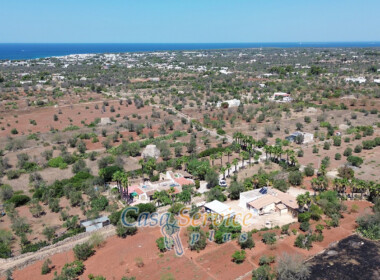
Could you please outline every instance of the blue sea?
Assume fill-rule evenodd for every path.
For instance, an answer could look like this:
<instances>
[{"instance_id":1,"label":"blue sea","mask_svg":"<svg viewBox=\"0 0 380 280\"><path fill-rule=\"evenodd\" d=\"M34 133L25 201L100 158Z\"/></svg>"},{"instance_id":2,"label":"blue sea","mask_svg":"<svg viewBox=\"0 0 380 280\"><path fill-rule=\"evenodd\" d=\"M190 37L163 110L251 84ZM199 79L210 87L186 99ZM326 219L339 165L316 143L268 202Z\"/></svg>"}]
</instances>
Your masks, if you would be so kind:
<instances>
[{"instance_id":1,"label":"blue sea","mask_svg":"<svg viewBox=\"0 0 380 280\"><path fill-rule=\"evenodd\" d=\"M199 50L222 49L255 48L306 48L310 47L315 48L355 47L380 47L380 42L340 42L318 43L309 43L295 42L293 43L165 43L161 44L153 43L150 44L146 43L32 43L4 43L0 44L0 60L17 60L32 59L73 54L102 53L142 52L161 51L186 50Z\"/></svg>"}]
</instances>

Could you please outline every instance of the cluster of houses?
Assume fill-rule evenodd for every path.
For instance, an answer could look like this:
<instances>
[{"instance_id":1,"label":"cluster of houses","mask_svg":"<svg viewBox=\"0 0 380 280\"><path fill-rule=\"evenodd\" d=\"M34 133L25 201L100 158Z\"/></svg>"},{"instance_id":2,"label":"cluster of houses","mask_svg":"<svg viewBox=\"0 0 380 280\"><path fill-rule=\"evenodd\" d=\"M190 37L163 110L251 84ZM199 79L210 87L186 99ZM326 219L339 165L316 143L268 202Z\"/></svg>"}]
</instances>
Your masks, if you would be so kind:
<instances>
[{"instance_id":1,"label":"cluster of houses","mask_svg":"<svg viewBox=\"0 0 380 280\"><path fill-rule=\"evenodd\" d=\"M273 188L271 187L264 187L262 188L240 193L240 198L238 207L240 208L242 212L249 213L254 217L264 216L270 214L276 214L279 216L286 214L290 214L293 218L298 215L298 205L295 197L289 194ZM203 208L205 212L214 214L220 220L228 218L233 218L236 214L236 206L234 210L225 203L215 200L208 203L197 205Z\"/></svg>"},{"instance_id":2,"label":"cluster of houses","mask_svg":"<svg viewBox=\"0 0 380 280\"><path fill-rule=\"evenodd\" d=\"M153 201L153 197L155 192L166 191L171 191L173 195L180 193L182 190L182 186L187 185L194 185L194 181L191 175L187 173L184 174L180 173L175 173L171 171L167 171L166 173L161 173L159 181L155 182L145 181L138 184L132 185L127 188L122 187L121 194L123 198L127 200L132 205L140 203L145 203ZM111 183L109 188L117 188L117 183Z\"/></svg>"}]
</instances>

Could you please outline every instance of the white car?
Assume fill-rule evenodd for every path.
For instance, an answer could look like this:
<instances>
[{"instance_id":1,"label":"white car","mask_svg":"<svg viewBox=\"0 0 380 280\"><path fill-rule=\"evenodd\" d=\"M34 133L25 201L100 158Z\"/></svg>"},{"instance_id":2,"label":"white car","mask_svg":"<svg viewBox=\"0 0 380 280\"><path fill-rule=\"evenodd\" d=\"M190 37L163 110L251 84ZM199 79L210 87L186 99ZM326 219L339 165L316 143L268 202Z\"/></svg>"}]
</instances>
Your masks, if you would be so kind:
<instances>
[{"instance_id":1,"label":"white car","mask_svg":"<svg viewBox=\"0 0 380 280\"><path fill-rule=\"evenodd\" d=\"M219 186L223 187L227 187L227 185L226 181L222 179L222 180L219 181Z\"/></svg>"}]
</instances>

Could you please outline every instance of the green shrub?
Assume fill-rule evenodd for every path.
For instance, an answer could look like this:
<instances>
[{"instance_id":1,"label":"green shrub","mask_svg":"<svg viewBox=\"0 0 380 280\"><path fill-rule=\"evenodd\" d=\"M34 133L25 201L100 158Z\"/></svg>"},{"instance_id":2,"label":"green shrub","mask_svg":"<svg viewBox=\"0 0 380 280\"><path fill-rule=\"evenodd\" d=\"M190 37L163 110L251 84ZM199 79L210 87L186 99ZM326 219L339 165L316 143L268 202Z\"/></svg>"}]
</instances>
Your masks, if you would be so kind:
<instances>
[{"instance_id":1,"label":"green shrub","mask_svg":"<svg viewBox=\"0 0 380 280\"><path fill-rule=\"evenodd\" d=\"M107 207L109 203L107 198L105 196L101 196L95 199L91 200L91 208L97 211L102 211Z\"/></svg>"},{"instance_id":2,"label":"green shrub","mask_svg":"<svg viewBox=\"0 0 380 280\"><path fill-rule=\"evenodd\" d=\"M276 243L276 234L274 233L264 233L262 237L262 240L265 244L272 245Z\"/></svg>"},{"instance_id":3,"label":"green shrub","mask_svg":"<svg viewBox=\"0 0 380 280\"><path fill-rule=\"evenodd\" d=\"M240 245L241 249L251 249L255 247L255 244L252 237L252 234L248 233L244 233L247 235L243 235L248 238L242 238L243 236L241 235L238 239L238 244Z\"/></svg>"},{"instance_id":4,"label":"green shrub","mask_svg":"<svg viewBox=\"0 0 380 280\"><path fill-rule=\"evenodd\" d=\"M305 232L309 230L310 229L310 225L309 222L305 221L306 222L302 222L300 225L300 229Z\"/></svg>"},{"instance_id":5,"label":"green shrub","mask_svg":"<svg viewBox=\"0 0 380 280\"><path fill-rule=\"evenodd\" d=\"M50 167L63 169L67 168L67 165L69 165L65 162L63 158L59 156L60 157L53 158L48 161L48 166Z\"/></svg>"},{"instance_id":6,"label":"green shrub","mask_svg":"<svg viewBox=\"0 0 380 280\"><path fill-rule=\"evenodd\" d=\"M356 167L361 167L359 166L363 163L363 159L359 157L355 156L349 156L347 159L347 161L351 164Z\"/></svg>"},{"instance_id":7,"label":"green shrub","mask_svg":"<svg viewBox=\"0 0 380 280\"><path fill-rule=\"evenodd\" d=\"M354 149L355 154L356 153L360 153L361 152L363 147L360 145L356 145Z\"/></svg>"},{"instance_id":8,"label":"green shrub","mask_svg":"<svg viewBox=\"0 0 380 280\"><path fill-rule=\"evenodd\" d=\"M19 170L11 170L7 172L7 176L8 180L11 180L19 178L21 174L21 171Z\"/></svg>"},{"instance_id":9,"label":"green shrub","mask_svg":"<svg viewBox=\"0 0 380 280\"><path fill-rule=\"evenodd\" d=\"M343 155L347 157L352 155L352 149L348 147L348 148L345 149Z\"/></svg>"},{"instance_id":10,"label":"green shrub","mask_svg":"<svg viewBox=\"0 0 380 280\"><path fill-rule=\"evenodd\" d=\"M21 252L22 254L30 252L35 252L46 246L51 245L45 241L39 241L41 242L28 244L22 248Z\"/></svg>"},{"instance_id":11,"label":"green shrub","mask_svg":"<svg viewBox=\"0 0 380 280\"><path fill-rule=\"evenodd\" d=\"M268 265L263 265L261 266L255 270L252 271L252 280L271 280L275 279L275 273L273 273L270 266Z\"/></svg>"},{"instance_id":12,"label":"green shrub","mask_svg":"<svg viewBox=\"0 0 380 280\"><path fill-rule=\"evenodd\" d=\"M190 250L195 250L198 252L201 250L205 249L205 248L207 245L207 237L205 232L198 226L199 227L194 227L190 226L188 229L189 235L189 239L188 241ZM199 233L199 239L195 242L193 243L191 242L192 238L192 233Z\"/></svg>"},{"instance_id":13,"label":"green shrub","mask_svg":"<svg viewBox=\"0 0 380 280\"><path fill-rule=\"evenodd\" d=\"M77 260L85 261L86 260L91 256L93 255L95 251L94 251L92 247L89 243L85 242L85 243L75 245L75 246L73 249L74 254Z\"/></svg>"},{"instance_id":14,"label":"green shrub","mask_svg":"<svg viewBox=\"0 0 380 280\"><path fill-rule=\"evenodd\" d=\"M235 251L233 255L232 254L232 258L233 262L234 262L238 264L243 263L246 258L246 252L243 250L239 251Z\"/></svg>"},{"instance_id":15,"label":"green shrub","mask_svg":"<svg viewBox=\"0 0 380 280\"><path fill-rule=\"evenodd\" d=\"M165 241L164 237L161 237L157 239L156 242L157 246L161 253L162 252L166 252L167 250L166 246L165 245Z\"/></svg>"},{"instance_id":16,"label":"green shrub","mask_svg":"<svg viewBox=\"0 0 380 280\"><path fill-rule=\"evenodd\" d=\"M330 150L331 143L330 145L330 143L326 141L325 143L324 141L324 144L323 149L326 150Z\"/></svg>"},{"instance_id":17,"label":"green shrub","mask_svg":"<svg viewBox=\"0 0 380 280\"><path fill-rule=\"evenodd\" d=\"M380 225L379 221L380 221L379 213L377 212L376 211L374 215L366 215L362 216L357 219L357 222L359 226L356 230L365 237L374 240L379 240L380 238Z\"/></svg>"},{"instance_id":18,"label":"green shrub","mask_svg":"<svg viewBox=\"0 0 380 280\"><path fill-rule=\"evenodd\" d=\"M51 264L51 260L49 258L45 260L43 264L41 269L41 273L42 275L46 275L46 274L50 273L51 269L49 265Z\"/></svg>"},{"instance_id":19,"label":"green shrub","mask_svg":"<svg viewBox=\"0 0 380 280\"><path fill-rule=\"evenodd\" d=\"M305 249L309 250L312 246L312 237L309 235L307 235L299 234L296 239L294 244L296 247Z\"/></svg>"},{"instance_id":20,"label":"green shrub","mask_svg":"<svg viewBox=\"0 0 380 280\"><path fill-rule=\"evenodd\" d=\"M84 272L85 267L82 261L77 260L73 262L65 264L63 268L62 269L61 274L59 279L75 279L79 276Z\"/></svg>"},{"instance_id":21,"label":"green shrub","mask_svg":"<svg viewBox=\"0 0 380 280\"><path fill-rule=\"evenodd\" d=\"M300 186L302 184L303 178L302 173L298 171L293 171L289 173L288 180L291 185L296 186Z\"/></svg>"},{"instance_id":22,"label":"green shrub","mask_svg":"<svg viewBox=\"0 0 380 280\"><path fill-rule=\"evenodd\" d=\"M333 145L336 146L341 146L341 137L335 136L333 139Z\"/></svg>"},{"instance_id":23,"label":"green shrub","mask_svg":"<svg viewBox=\"0 0 380 280\"><path fill-rule=\"evenodd\" d=\"M305 176L306 176L310 177L314 175L314 170L313 166L309 164L310 165L307 165L304 169Z\"/></svg>"},{"instance_id":24,"label":"green shrub","mask_svg":"<svg viewBox=\"0 0 380 280\"><path fill-rule=\"evenodd\" d=\"M289 232L289 224L285 224L287 225L283 225L281 228L281 234L287 234L288 236Z\"/></svg>"},{"instance_id":25,"label":"green shrub","mask_svg":"<svg viewBox=\"0 0 380 280\"><path fill-rule=\"evenodd\" d=\"M12 256L12 252L10 244L6 244L2 242L0 242L0 258L4 259L9 258Z\"/></svg>"},{"instance_id":26,"label":"green shrub","mask_svg":"<svg viewBox=\"0 0 380 280\"><path fill-rule=\"evenodd\" d=\"M178 215L181 209L185 207L185 205L181 203L174 203L168 210L169 212L173 214Z\"/></svg>"},{"instance_id":27,"label":"green shrub","mask_svg":"<svg viewBox=\"0 0 380 280\"><path fill-rule=\"evenodd\" d=\"M259 264L260 266L265 265L270 265L270 264L275 262L275 257L273 256L268 256L265 255L261 256L259 260Z\"/></svg>"},{"instance_id":28,"label":"green shrub","mask_svg":"<svg viewBox=\"0 0 380 280\"><path fill-rule=\"evenodd\" d=\"M7 202L13 203L15 206L16 207L22 206L26 204L30 201L30 197L26 195L20 194L16 194L12 196Z\"/></svg>"},{"instance_id":29,"label":"green shrub","mask_svg":"<svg viewBox=\"0 0 380 280\"><path fill-rule=\"evenodd\" d=\"M298 220L300 223L307 222L310 220L311 216L312 215L308 212L304 212L306 213L300 213L298 216Z\"/></svg>"}]
</instances>

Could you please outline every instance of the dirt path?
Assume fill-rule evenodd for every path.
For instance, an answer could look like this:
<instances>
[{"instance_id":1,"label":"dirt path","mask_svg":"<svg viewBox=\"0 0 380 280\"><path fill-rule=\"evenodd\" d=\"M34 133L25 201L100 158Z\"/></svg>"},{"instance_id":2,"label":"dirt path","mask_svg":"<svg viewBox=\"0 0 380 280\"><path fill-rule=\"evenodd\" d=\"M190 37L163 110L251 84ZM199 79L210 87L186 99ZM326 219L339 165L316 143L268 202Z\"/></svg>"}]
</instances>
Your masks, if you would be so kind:
<instances>
[{"instance_id":1,"label":"dirt path","mask_svg":"<svg viewBox=\"0 0 380 280\"><path fill-rule=\"evenodd\" d=\"M55 254L68 251L72 249L75 245L83 243L89 240L89 239L94 232L90 232L92 233L83 233L72 237L62 241L50 246L43 248L36 252L24 254L12 258L6 259L0 259L0 275L4 275L7 270L21 269L37 261L45 259ZM114 226L110 225L101 229L96 232L102 235L104 239L114 235L116 233Z\"/></svg>"}]
</instances>

